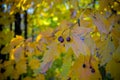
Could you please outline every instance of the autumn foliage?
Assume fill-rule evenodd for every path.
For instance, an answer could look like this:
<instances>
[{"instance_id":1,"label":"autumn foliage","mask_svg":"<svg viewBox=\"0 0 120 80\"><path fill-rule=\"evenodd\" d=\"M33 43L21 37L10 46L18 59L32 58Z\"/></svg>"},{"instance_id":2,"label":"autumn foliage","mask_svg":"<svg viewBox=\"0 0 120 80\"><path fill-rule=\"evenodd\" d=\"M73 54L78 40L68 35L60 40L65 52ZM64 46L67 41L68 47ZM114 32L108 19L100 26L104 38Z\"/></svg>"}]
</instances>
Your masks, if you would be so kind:
<instances>
[{"instance_id":1,"label":"autumn foliage","mask_svg":"<svg viewBox=\"0 0 120 80\"><path fill-rule=\"evenodd\" d=\"M120 80L120 73L119 69L120 65L120 0L28 0L0 0L0 80Z\"/></svg>"}]
</instances>

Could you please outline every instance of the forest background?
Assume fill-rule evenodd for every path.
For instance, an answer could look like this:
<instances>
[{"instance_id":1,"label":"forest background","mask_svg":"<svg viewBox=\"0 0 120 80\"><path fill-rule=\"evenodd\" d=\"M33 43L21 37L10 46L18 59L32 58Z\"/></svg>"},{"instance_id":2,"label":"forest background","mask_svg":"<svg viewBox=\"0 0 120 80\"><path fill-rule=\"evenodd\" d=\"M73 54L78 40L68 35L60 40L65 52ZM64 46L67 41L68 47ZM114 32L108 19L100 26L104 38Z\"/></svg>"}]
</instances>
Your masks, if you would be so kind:
<instances>
[{"instance_id":1,"label":"forest background","mask_svg":"<svg viewBox=\"0 0 120 80\"><path fill-rule=\"evenodd\" d=\"M120 0L0 0L0 80L120 80L120 73L119 69L120 65Z\"/></svg>"}]
</instances>

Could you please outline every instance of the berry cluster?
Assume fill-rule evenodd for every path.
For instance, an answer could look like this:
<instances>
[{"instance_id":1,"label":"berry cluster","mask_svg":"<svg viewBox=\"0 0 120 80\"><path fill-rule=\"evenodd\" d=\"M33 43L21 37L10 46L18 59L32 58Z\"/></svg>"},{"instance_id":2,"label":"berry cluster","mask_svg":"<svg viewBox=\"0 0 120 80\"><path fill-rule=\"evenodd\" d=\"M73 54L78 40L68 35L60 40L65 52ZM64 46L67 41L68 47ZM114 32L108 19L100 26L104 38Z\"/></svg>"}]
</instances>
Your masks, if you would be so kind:
<instances>
[{"instance_id":1,"label":"berry cluster","mask_svg":"<svg viewBox=\"0 0 120 80\"><path fill-rule=\"evenodd\" d=\"M95 69L93 68L91 68L91 72L94 73L95 73Z\"/></svg>"},{"instance_id":2,"label":"berry cluster","mask_svg":"<svg viewBox=\"0 0 120 80\"><path fill-rule=\"evenodd\" d=\"M90 67L91 73L95 73L95 69L91 66ZM86 68L86 64L83 64L82 67L85 68Z\"/></svg>"},{"instance_id":3,"label":"berry cluster","mask_svg":"<svg viewBox=\"0 0 120 80\"><path fill-rule=\"evenodd\" d=\"M95 69L91 66L90 65L91 72L94 73L95 73Z\"/></svg>"},{"instance_id":4,"label":"berry cluster","mask_svg":"<svg viewBox=\"0 0 120 80\"><path fill-rule=\"evenodd\" d=\"M64 38L61 36L59 36L58 39L59 42L63 43L64 42ZM72 39L68 36L66 39L67 42L70 42L71 40Z\"/></svg>"}]
</instances>

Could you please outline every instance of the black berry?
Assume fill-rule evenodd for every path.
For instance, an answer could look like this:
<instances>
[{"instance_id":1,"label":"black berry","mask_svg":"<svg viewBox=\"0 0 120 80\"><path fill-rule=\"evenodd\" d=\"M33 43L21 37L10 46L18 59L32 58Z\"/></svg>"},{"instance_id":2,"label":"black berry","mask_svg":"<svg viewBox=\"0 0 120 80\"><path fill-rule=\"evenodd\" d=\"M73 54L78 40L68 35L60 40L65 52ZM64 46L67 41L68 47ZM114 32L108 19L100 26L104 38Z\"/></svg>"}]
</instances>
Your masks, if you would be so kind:
<instances>
[{"instance_id":1,"label":"black berry","mask_svg":"<svg viewBox=\"0 0 120 80\"><path fill-rule=\"evenodd\" d=\"M71 40L70 36L69 38L68 36L66 39L67 42L70 42Z\"/></svg>"},{"instance_id":2,"label":"black berry","mask_svg":"<svg viewBox=\"0 0 120 80\"><path fill-rule=\"evenodd\" d=\"M64 38L61 36L59 36L58 39L59 42L63 43L64 42Z\"/></svg>"},{"instance_id":3,"label":"black berry","mask_svg":"<svg viewBox=\"0 0 120 80\"><path fill-rule=\"evenodd\" d=\"M82 65L84 69L86 66L85 64Z\"/></svg>"},{"instance_id":4,"label":"black berry","mask_svg":"<svg viewBox=\"0 0 120 80\"><path fill-rule=\"evenodd\" d=\"M95 73L95 69L93 68L91 68L91 72L94 73Z\"/></svg>"},{"instance_id":5,"label":"black berry","mask_svg":"<svg viewBox=\"0 0 120 80\"><path fill-rule=\"evenodd\" d=\"M90 66L90 69L92 69L92 66Z\"/></svg>"}]
</instances>

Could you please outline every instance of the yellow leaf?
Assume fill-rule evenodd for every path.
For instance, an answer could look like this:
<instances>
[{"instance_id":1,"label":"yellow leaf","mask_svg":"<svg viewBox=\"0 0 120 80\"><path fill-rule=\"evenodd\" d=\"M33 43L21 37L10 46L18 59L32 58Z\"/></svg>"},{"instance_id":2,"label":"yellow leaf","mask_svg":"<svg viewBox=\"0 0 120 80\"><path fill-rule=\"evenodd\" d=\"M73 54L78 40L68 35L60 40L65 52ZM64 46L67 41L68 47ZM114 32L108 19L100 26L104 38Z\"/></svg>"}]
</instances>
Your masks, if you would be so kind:
<instances>
[{"instance_id":1,"label":"yellow leaf","mask_svg":"<svg viewBox=\"0 0 120 80\"><path fill-rule=\"evenodd\" d=\"M39 34L36 39L37 43L41 38L42 36L43 35Z\"/></svg>"},{"instance_id":2,"label":"yellow leaf","mask_svg":"<svg viewBox=\"0 0 120 80\"><path fill-rule=\"evenodd\" d=\"M6 77L6 79L9 75L10 77L14 68L13 65L8 65L10 66L5 67L4 77Z\"/></svg>"},{"instance_id":3,"label":"yellow leaf","mask_svg":"<svg viewBox=\"0 0 120 80\"><path fill-rule=\"evenodd\" d=\"M22 74L27 72L27 67L26 60L24 59L22 60L20 60L20 61L16 63L15 69L17 70L18 74Z\"/></svg>"},{"instance_id":4,"label":"yellow leaf","mask_svg":"<svg viewBox=\"0 0 120 80\"><path fill-rule=\"evenodd\" d=\"M111 61L107 63L106 70L107 72L111 74L112 78L115 80L119 80L120 78L119 74L120 75L119 67L120 69L120 63L113 59Z\"/></svg>"},{"instance_id":5,"label":"yellow leaf","mask_svg":"<svg viewBox=\"0 0 120 80\"><path fill-rule=\"evenodd\" d=\"M104 16L98 13L94 14L96 15L92 15L92 19L93 21L100 33L103 33L108 34L110 30L110 28L112 27L111 24L113 24L108 21L106 21L108 20L104 18Z\"/></svg>"},{"instance_id":6,"label":"yellow leaf","mask_svg":"<svg viewBox=\"0 0 120 80\"><path fill-rule=\"evenodd\" d=\"M32 59L28 62L30 63L28 64L32 70L38 69L40 66L40 61L37 59Z\"/></svg>"},{"instance_id":7,"label":"yellow leaf","mask_svg":"<svg viewBox=\"0 0 120 80\"><path fill-rule=\"evenodd\" d=\"M7 45L1 50L1 54L7 54L12 50L12 46L8 45Z\"/></svg>"},{"instance_id":8,"label":"yellow leaf","mask_svg":"<svg viewBox=\"0 0 120 80\"><path fill-rule=\"evenodd\" d=\"M21 43L24 39L22 36L16 36L16 38L13 38L10 43L10 45L14 47L15 46Z\"/></svg>"},{"instance_id":9,"label":"yellow leaf","mask_svg":"<svg viewBox=\"0 0 120 80\"><path fill-rule=\"evenodd\" d=\"M45 80L45 76L42 74L38 74L35 78L35 80Z\"/></svg>"},{"instance_id":10,"label":"yellow leaf","mask_svg":"<svg viewBox=\"0 0 120 80\"><path fill-rule=\"evenodd\" d=\"M120 45L119 45L113 54L113 59L115 59L118 63L120 60Z\"/></svg>"},{"instance_id":11,"label":"yellow leaf","mask_svg":"<svg viewBox=\"0 0 120 80\"><path fill-rule=\"evenodd\" d=\"M97 43L97 47L98 49L96 53L95 52L96 56L100 59L101 62L100 65L104 65L105 64L111 60L115 50L115 47L113 43L108 36L107 40L97 42L96 45Z\"/></svg>"},{"instance_id":12,"label":"yellow leaf","mask_svg":"<svg viewBox=\"0 0 120 80\"><path fill-rule=\"evenodd\" d=\"M79 27L75 27L74 29L73 27L72 34L73 42L71 42L71 46L76 56L78 57L80 53L81 54L88 55L89 54L90 56L90 46L92 47L94 46L90 45L87 43L89 42L84 40L87 39L87 36L91 37L89 36L91 35L87 35L90 33L91 29L92 28ZM88 44L89 46L88 48ZM91 38L91 40L92 40L92 39Z\"/></svg>"},{"instance_id":13,"label":"yellow leaf","mask_svg":"<svg viewBox=\"0 0 120 80\"><path fill-rule=\"evenodd\" d=\"M44 61L41 63L41 72L43 73L47 71L49 67L50 68L52 64L52 63L55 59L59 57L60 53L57 49L57 43L53 42L51 44L50 43L48 47L47 45L48 50L45 51L47 52L45 52L42 60Z\"/></svg>"},{"instance_id":14,"label":"yellow leaf","mask_svg":"<svg viewBox=\"0 0 120 80\"><path fill-rule=\"evenodd\" d=\"M17 63L20 59L24 59L25 58L24 53L24 48L22 47L17 47L10 52L10 57L11 59L16 61Z\"/></svg>"},{"instance_id":15,"label":"yellow leaf","mask_svg":"<svg viewBox=\"0 0 120 80\"><path fill-rule=\"evenodd\" d=\"M20 73L16 70L14 69L11 75L12 78L18 80L18 79L20 75Z\"/></svg>"},{"instance_id":16,"label":"yellow leaf","mask_svg":"<svg viewBox=\"0 0 120 80\"><path fill-rule=\"evenodd\" d=\"M32 78L27 76L28 77L26 77L22 80L32 80Z\"/></svg>"},{"instance_id":17,"label":"yellow leaf","mask_svg":"<svg viewBox=\"0 0 120 80\"><path fill-rule=\"evenodd\" d=\"M80 80L96 80L101 79L101 77L100 73L98 69L98 65L99 63L93 56L91 59L91 64L89 61L90 57L89 56L85 56L81 54L77 60L76 58L76 61L74 63L69 75L71 76L69 77L73 80L73 79ZM94 72L92 72L92 69L94 69ZM82 65L85 64L85 66ZM90 68L91 67L93 68Z\"/></svg>"},{"instance_id":18,"label":"yellow leaf","mask_svg":"<svg viewBox=\"0 0 120 80\"><path fill-rule=\"evenodd\" d=\"M65 51L65 57L63 59L63 64L61 68L62 69L61 74L61 78L62 80L66 80L68 78L68 74L72 65L71 66L72 62L72 56L73 52L71 48L70 47L66 53Z\"/></svg>"}]
</instances>

